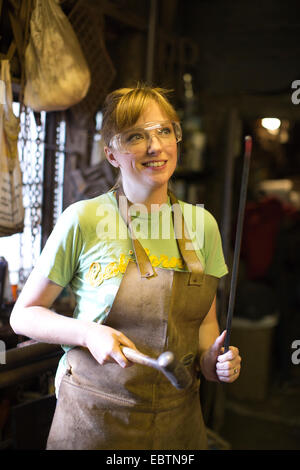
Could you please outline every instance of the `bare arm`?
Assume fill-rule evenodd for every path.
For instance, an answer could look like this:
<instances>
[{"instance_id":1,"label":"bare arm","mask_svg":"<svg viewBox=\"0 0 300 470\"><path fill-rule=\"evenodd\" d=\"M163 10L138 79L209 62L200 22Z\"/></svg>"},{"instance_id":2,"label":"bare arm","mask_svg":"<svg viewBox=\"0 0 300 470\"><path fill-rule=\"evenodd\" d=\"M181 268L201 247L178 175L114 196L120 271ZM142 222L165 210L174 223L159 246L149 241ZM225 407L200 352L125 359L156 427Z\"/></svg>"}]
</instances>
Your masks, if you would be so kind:
<instances>
[{"instance_id":1,"label":"bare arm","mask_svg":"<svg viewBox=\"0 0 300 470\"><path fill-rule=\"evenodd\" d=\"M226 334L226 330L220 335L216 312L216 296L208 313L202 323L199 330L199 340L200 362L201 371L206 379L212 381L216 381L233 382L238 377L240 370L240 366L241 360L238 349L234 346L230 346L230 350L225 354L223 354L223 346Z\"/></svg>"},{"instance_id":2,"label":"bare arm","mask_svg":"<svg viewBox=\"0 0 300 470\"><path fill-rule=\"evenodd\" d=\"M59 344L84 345L82 321L75 321L71 318L65 317L50 310L51 306L62 290L62 288L48 279L33 271L27 281L13 309L10 320L11 325L15 332L32 338L39 341L50 343Z\"/></svg>"},{"instance_id":3,"label":"bare arm","mask_svg":"<svg viewBox=\"0 0 300 470\"><path fill-rule=\"evenodd\" d=\"M10 320L10 324L15 332L42 342L57 344L64 344L87 347L99 363L103 364L105 362L112 359L117 362L123 367L129 364L125 357L120 350L120 344L135 348L134 344L122 333L107 326L85 321L80 319L69 318L54 312L50 309L53 303L63 288L33 270L24 287L13 309Z\"/></svg>"}]
</instances>

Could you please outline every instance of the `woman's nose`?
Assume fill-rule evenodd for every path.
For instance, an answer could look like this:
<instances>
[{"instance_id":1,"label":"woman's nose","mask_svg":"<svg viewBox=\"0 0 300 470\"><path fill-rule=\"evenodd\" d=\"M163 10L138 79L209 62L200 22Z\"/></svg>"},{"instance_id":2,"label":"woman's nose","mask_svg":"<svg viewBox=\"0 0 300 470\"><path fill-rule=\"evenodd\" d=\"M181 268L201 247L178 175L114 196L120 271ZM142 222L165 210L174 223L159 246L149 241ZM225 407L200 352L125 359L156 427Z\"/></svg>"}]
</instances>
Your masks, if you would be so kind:
<instances>
[{"instance_id":1,"label":"woman's nose","mask_svg":"<svg viewBox=\"0 0 300 470\"><path fill-rule=\"evenodd\" d=\"M148 146L147 151L150 153L156 152L160 152L162 146L160 140L156 134L150 134L148 140Z\"/></svg>"}]
</instances>

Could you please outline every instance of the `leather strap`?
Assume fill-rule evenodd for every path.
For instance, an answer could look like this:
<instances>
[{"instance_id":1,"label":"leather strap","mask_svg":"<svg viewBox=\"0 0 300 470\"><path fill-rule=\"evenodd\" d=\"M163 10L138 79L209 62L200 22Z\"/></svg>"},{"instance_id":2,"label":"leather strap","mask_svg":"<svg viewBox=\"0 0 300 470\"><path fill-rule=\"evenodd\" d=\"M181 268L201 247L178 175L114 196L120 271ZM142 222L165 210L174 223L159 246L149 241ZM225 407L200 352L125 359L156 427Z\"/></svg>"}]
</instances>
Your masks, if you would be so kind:
<instances>
[{"instance_id":1,"label":"leather strap","mask_svg":"<svg viewBox=\"0 0 300 470\"><path fill-rule=\"evenodd\" d=\"M198 273L203 273L203 268L199 259L194 249L187 249L187 245L191 246L191 242L178 199L176 197L172 192L168 191L171 203L173 207L172 216L174 231L179 250L189 272ZM155 275L155 271L144 249L139 241L132 232L131 218L129 213L128 208L131 205L123 191L123 189L119 186L116 190L116 196L119 210L129 230L138 267L141 277L147 278ZM174 215L174 207L177 213ZM126 200L122 198L119 196L124 196Z\"/></svg>"},{"instance_id":2,"label":"leather strap","mask_svg":"<svg viewBox=\"0 0 300 470\"><path fill-rule=\"evenodd\" d=\"M132 221L128 209L130 203L126 197L122 189L119 186L116 191L116 194L119 210L129 230L131 239L133 244L133 247L137 264L141 277L146 278L150 277L155 275L155 272L147 254L139 241L132 232ZM123 200L120 196L124 196Z\"/></svg>"},{"instance_id":3,"label":"leather strap","mask_svg":"<svg viewBox=\"0 0 300 470\"><path fill-rule=\"evenodd\" d=\"M170 191L168 192L172 206L175 207L178 212L174 218L174 208L172 212L174 229L174 230L179 249L180 252L185 262L189 272L198 273L203 273L203 268L201 263L194 249L187 249L187 246L191 247L192 243L187 227L184 220L180 205L176 196Z\"/></svg>"}]
</instances>

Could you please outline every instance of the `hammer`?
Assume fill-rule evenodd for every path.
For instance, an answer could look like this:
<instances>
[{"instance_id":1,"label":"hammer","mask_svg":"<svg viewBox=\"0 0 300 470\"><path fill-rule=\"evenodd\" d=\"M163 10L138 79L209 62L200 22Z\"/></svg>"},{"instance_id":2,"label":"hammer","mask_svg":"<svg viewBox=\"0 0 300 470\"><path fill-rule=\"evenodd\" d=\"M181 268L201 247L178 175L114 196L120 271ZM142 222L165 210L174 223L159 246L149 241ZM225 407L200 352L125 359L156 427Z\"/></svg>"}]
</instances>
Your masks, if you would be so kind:
<instances>
[{"instance_id":1,"label":"hammer","mask_svg":"<svg viewBox=\"0 0 300 470\"><path fill-rule=\"evenodd\" d=\"M135 350L125 346L121 346L122 351L126 358L131 361L135 363L148 366L158 370L162 372L165 376L172 384L172 385L178 389L184 389L190 386L192 382L192 378L190 374L183 364L179 362L171 351L167 351L162 353L157 359L155 359Z\"/></svg>"}]
</instances>

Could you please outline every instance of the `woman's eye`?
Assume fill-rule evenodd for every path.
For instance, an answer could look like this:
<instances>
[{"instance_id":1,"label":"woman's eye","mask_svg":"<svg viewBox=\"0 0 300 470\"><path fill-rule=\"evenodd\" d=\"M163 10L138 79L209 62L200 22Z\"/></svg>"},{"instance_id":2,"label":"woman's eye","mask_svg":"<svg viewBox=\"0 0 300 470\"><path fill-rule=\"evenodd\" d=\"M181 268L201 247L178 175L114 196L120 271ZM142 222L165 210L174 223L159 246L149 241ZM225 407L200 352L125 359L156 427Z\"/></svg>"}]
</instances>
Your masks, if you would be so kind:
<instances>
[{"instance_id":1,"label":"woman's eye","mask_svg":"<svg viewBox=\"0 0 300 470\"><path fill-rule=\"evenodd\" d=\"M139 142L144 139L144 135L141 133L134 133L132 134L128 134L130 135L126 136L126 142L129 143L135 143Z\"/></svg>"},{"instance_id":2,"label":"woman's eye","mask_svg":"<svg viewBox=\"0 0 300 470\"><path fill-rule=\"evenodd\" d=\"M159 135L167 136L171 134L172 133L172 129L169 127L165 127L159 130Z\"/></svg>"}]
</instances>

